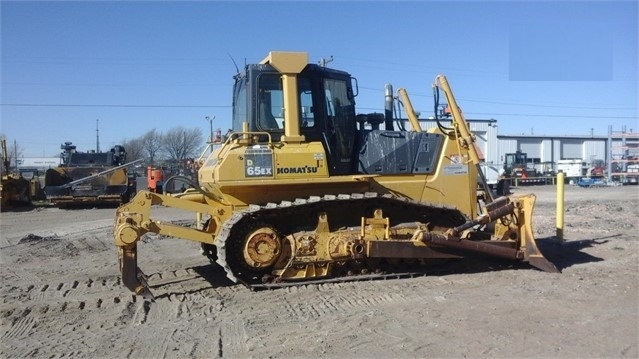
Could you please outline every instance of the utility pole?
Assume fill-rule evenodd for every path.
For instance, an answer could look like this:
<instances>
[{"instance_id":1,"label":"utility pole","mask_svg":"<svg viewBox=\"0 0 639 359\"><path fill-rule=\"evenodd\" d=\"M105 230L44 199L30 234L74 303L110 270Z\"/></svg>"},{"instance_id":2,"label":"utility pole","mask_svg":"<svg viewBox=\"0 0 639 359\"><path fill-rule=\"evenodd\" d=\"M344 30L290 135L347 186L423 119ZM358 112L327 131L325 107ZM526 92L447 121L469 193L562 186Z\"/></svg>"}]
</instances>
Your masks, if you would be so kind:
<instances>
[{"instance_id":1,"label":"utility pole","mask_svg":"<svg viewBox=\"0 0 639 359\"><path fill-rule=\"evenodd\" d=\"M99 119L96 119L96 153L100 153L99 138Z\"/></svg>"},{"instance_id":2,"label":"utility pole","mask_svg":"<svg viewBox=\"0 0 639 359\"><path fill-rule=\"evenodd\" d=\"M207 116L205 118L208 122L209 120L210 128L210 132L209 143L213 143L213 128L212 123L215 118L215 116L211 117Z\"/></svg>"},{"instance_id":3,"label":"utility pole","mask_svg":"<svg viewBox=\"0 0 639 359\"><path fill-rule=\"evenodd\" d=\"M17 142L14 138L14 149L15 165L15 169L16 173L19 173L18 158L18 151Z\"/></svg>"}]
</instances>

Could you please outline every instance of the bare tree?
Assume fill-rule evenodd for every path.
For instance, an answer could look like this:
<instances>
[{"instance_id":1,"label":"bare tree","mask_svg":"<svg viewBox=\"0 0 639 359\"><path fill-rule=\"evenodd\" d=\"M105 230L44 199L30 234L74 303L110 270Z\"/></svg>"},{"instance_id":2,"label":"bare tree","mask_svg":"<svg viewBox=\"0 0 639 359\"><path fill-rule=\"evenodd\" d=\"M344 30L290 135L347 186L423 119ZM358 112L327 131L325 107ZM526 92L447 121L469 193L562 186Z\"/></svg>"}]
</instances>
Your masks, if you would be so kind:
<instances>
[{"instance_id":1,"label":"bare tree","mask_svg":"<svg viewBox=\"0 0 639 359\"><path fill-rule=\"evenodd\" d=\"M163 145L163 138L162 134L154 129L152 129L142 136L142 147L146 152L149 158L149 164L153 165L157 156Z\"/></svg>"},{"instance_id":2,"label":"bare tree","mask_svg":"<svg viewBox=\"0 0 639 359\"><path fill-rule=\"evenodd\" d=\"M197 128L191 129L187 129L181 126L167 131L163 137L163 147L172 161L178 162L187 158L199 155L195 152L202 146L203 138L201 131Z\"/></svg>"},{"instance_id":3,"label":"bare tree","mask_svg":"<svg viewBox=\"0 0 639 359\"><path fill-rule=\"evenodd\" d=\"M23 150L21 146L15 141L9 141L3 133L0 133L0 138L5 141L6 149L6 153L2 153L3 157L7 156L6 157L6 161L8 161L8 165L13 168L17 168L17 160L22 154ZM3 163L3 171L5 170Z\"/></svg>"},{"instance_id":4,"label":"bare tree","mask_svg":"<svg viewBox=\"0 0 639 359\"><path fill-rule=\"evenodd\" d=\"M121 142L123 147L126 151L127 157L127 162L135 161L136 160L145 158L145 150L143 141L143 137L137 137L139 138L126 139Z\"/></svg>"}]
</instances>

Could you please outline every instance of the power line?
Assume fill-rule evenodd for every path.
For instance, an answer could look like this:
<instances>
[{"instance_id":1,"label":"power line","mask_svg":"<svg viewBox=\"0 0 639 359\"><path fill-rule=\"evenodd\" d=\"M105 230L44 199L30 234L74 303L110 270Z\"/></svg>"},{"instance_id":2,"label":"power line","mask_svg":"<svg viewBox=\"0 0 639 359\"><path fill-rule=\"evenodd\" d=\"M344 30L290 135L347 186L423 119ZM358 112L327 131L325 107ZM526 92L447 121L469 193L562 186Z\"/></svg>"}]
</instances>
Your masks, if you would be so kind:
<instances>
[{"instance_id":1,"label":"power line","mask_svg":"<svg viewBox=\"0 0 639 359\"><path fill-rule=\"evenodd\" d=\"M459 101L468 102L509 105L535 107L550 108L582 109L597 110L636 110L636 107L618 107L596 106L598 107L590 106L560 105L539 104L525 103L512 102L493 100L485 100L462 98L457 98ZM432 94L414 93L409 94L413 97L432 97ZM359 86L360 89L372 90L373 91L380 92L381 89L362 86Z\"/></svg>"},{"instance_id":2,"label":"power line","mask_svg":"<svg viewBox=\"0 0 639 359\"><path fill-rule=\"evenodd\" d=\"M535 107L556 108L579 109L607 110L636 110L636 108L628 107L601 107L579 106L552 105L535 104L525 103L502 102L498 101L480 100L476 100L459 98L459 100L462 100L466 102L474 102L481 103L500 104L511 105L524 106Z\"/></svg>"},{"instance_id":3,"label":"power line","mask_svg":"<svg viewBox=\"0 0 639 359\"><path fill-rule=\"evenodd\" d=\"M217 83L71 83L31 82L10 82L1 82L0 85L5 86L9 85L16 86L37 86L60 87L222 87L227 88L229 84Z\"/></svg>"},{"instance_id":4,"label":"power line","mask_svg":"<svg viewBox=\"0 0 639 359\"><path fill-rule=\"evenodd\" d=\"M10 103L8 104L0 104L0 106L13 107L89 107L94 108L98 107L115 108L232 108L228 105L135 105L113 104L18 104ZM471 112L467 112L464 114L473 115L508 116L527 117L542 117L565 118L585 118L602 119L606 118L611 119L637 119L637 116L613 116L607 115L603 116L587 115L569 115L547 114L533 114L511 113L493 113ZM377 108L369 108L361 107L358 109L367 110L372 110L377 111L381 109Z\"/></svg>"},{"instance_id":5,"label":"power line","mask_svg":"<svg viewBox=\"0 0 639 359\"><path fill-rule=\"evenodd\" d=\"M500 116L527 117L536 117L559 118L582 118L605 119L637 119L637 116L612 116L604 115L606 116L584 115L570 115L548 114L534 114L512 113L494 113L472 112L462 112L466 115ZM363 110L384 111L379 108L367 108L361 107L357 109ZM418 112L423 113L428 113L428 111L415 110Z\"/></svg>"},{"instance_id":6,"label":"power line","mask_svg":"<svg viewBox=\"0 0 639 359\"><path fill-rule=\"evenodd\" d=\"M18 103L8 103L6 104L0 104L0 106L13 107L96 107L119 108L229 108L232 106L226 105L137 105L115 104L40 104Z\"/></svg>"},{"instance_id":7,"label":"power line","mask_svg":"<svg viewBox=\"0 0 639 359\"><path fill-rule=\"evenodd\" d=\"M486 115L507 116L530 117L544 117L567 118L585 118L602 119L606 118L607 119L637 119L637 116L604 116L582 115L566 115L544 114L520 114L498 113L476 113L470 112L464 114L481 115Z\"/></svg>"}]
</instances>

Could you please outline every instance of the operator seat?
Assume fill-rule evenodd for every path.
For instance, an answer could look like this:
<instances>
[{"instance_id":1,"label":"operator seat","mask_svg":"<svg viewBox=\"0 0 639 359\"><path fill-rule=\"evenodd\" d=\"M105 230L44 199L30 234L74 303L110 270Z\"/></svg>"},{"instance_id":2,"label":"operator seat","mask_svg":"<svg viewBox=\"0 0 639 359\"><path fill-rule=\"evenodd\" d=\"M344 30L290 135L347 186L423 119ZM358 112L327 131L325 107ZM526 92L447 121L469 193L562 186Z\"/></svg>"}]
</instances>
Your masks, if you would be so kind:
<instances>
[{"instance_id":1,"label":"operator seat","mask_svg":"<svg viewBox=\"0 0 639 359\"><path fill-rule=\"evenodd\" d=\"M263 98L259 104L259 124L262 129L279 129L279 125L272 113L269 106Z\"/></svg>"}]
</instances>

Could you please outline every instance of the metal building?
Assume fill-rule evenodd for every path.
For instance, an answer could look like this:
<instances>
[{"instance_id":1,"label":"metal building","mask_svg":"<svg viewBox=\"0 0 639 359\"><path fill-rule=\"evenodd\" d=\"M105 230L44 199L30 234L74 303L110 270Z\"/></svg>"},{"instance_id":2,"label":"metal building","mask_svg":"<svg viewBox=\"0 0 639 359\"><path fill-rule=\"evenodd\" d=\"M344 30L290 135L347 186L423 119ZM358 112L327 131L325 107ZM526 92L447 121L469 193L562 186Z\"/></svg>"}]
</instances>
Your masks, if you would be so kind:
<instances>
[{"instance_id":1,"label":"metal building","mask_svg":"<svg viewBox=\"0 0 639 359\"><path fill-rule=\"evenodd\" d=\"M497 131L497 121L493 119L486 120L466 119L472 132L476 137L477 148L481 151L485 162L490 163L497 163L496 160L499 156L498 150ZM428 129L433 127L437 127L437 122L433 120L428 120L420 119L420 124L423 129ZM450 127L452 125L450 120L440 121L443 126Z\"/></svg>"},{"instance_id":2,"label":"metal building","mask_svg":"<svg viewBox=\"0 0 639 359\"><path fill-rule=\"evenodd\" d=\"M526 153L530 163L539 169L550 163L550 168L556 171L556 163L561 160L579 160L588 165L597 161L604 161L609 164L613 161L619 159L621 170L628 172L627 166L639 166L635 162L639 161L639 134L630 132L612 133L608 136L540 135L502 135L498 134L497 120L491 119L485 120L467 119L471 130L476 137L477 147L481 152L484 162L484 171L487 177L494 178L503 166L506 154L520 151ZM439 126L433 119L419 119L422 130ZM445 127L451 127L451 120L441 120L440 124ZM403 119L407 128L411 127L407 120Z\"/></svg>"},{"instance_id":3,"label":"metal building","mask_svg":"<svg viewBox=\"0 0 639 359\"><path fill-rule=\"evenodd\" d=\"M596 159L605 160L607 152L607 144L608 138L604 136L549 136L527 135L497 135L498 149L499 156L496 161L503 164L505 154L520 151L528 154L528 159L536 163L551 162L555 163L560 160L573 159L580 159L587 162L591 162Z\"/></svg>"}]
</instances>

